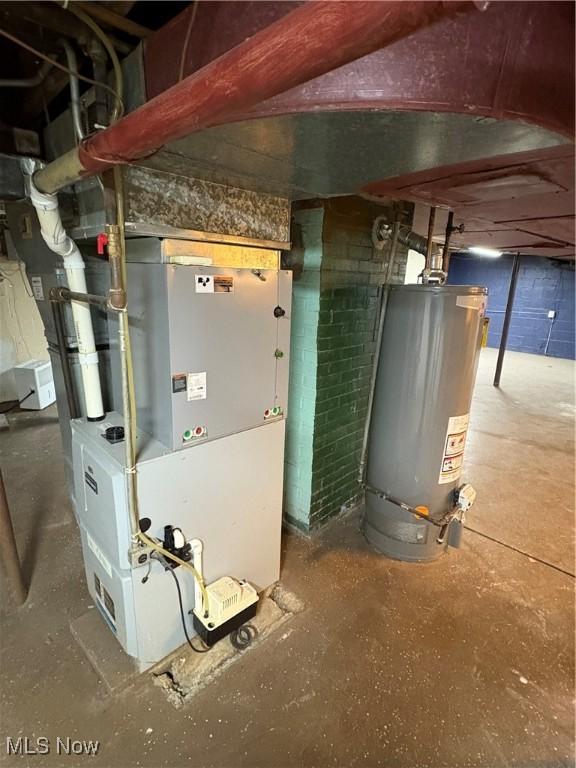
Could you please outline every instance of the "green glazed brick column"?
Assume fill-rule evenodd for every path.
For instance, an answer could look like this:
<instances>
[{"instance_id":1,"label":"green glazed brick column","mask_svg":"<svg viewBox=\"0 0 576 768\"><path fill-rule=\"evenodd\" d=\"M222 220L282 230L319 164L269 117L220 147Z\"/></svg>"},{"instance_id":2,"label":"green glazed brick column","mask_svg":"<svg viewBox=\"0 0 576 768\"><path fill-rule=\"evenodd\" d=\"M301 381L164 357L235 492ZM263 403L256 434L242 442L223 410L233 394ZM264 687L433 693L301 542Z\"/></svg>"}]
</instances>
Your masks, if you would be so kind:
<instances>
[{"instance_id":1,"label":"green glazed brick column","mask_svg":"<svg viewBox=\"0 0 576 768\"><path fill-rule=\"evenodd\" d=\"M292 307L289 396L285 452L284 502L284 514L288 521L302 530L308 531L311 500L314 428L316 400L317 336L320 299L320 273L322 250L323 208L299 211L295 223L300 241L299 262L294 273Z\"/></svg>"},{"instance_id":2,"label":"green glazed brick column","mask_svg":"<svg viewBox=\"0 0 576 768\"><path fill-rule=\"evenodd\" d=\"M288 521L307 533L359 499L358 472L376 339L382 288L390 253L373 249L371 239L372 222L377 215L402 216L403 223L410 223L412 207L408 204L377 205L357 198L341 198L306 204L311 207L296 211L294 220L301 233L301 247L294 276L290 392L287 430L285 515ZM403 283L407 250L401 246L397 250L392 282Z\"/></svg>"}]
</instances>

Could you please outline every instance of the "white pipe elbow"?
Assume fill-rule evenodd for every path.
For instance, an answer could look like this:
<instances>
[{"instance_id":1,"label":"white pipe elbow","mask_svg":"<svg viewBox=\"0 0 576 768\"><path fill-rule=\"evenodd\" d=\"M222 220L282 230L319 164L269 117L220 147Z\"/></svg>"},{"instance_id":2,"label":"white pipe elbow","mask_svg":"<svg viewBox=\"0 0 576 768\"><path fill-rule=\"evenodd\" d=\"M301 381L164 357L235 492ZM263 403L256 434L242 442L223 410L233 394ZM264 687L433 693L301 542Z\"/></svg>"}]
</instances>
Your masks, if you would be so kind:
<instances>
[{"instance_id":1,"label":"white pipe elbow","mask_svg":"<svg viewBox=\"0 0 576 768\"><path fill-rule=\"evenodd\" d=\"M32 176L29 179L31 201L37 213L42 236L46 244L51 251L62 257L69 287L72 292L86 293L85 265L81 254L74 240L68 236L62 223L58 207L57 196L41 193L35 187ZM91 420L103 419L104 414L96 348L91 315L89 305L72 300L71 305L77 339L79 359L83 382L86 416Z\"/></svg>"}]
</instances>

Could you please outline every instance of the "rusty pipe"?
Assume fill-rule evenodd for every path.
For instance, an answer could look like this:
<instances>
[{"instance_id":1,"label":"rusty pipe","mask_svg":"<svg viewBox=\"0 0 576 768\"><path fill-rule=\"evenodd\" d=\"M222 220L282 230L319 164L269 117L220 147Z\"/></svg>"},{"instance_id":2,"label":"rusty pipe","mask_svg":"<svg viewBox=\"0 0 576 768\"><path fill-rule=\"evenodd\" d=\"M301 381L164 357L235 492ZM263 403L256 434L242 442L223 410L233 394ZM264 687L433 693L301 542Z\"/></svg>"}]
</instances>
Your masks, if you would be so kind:
<instances>
[{"instance_id":1,"label":"rusty pipe","mask_svg":"<svg viewBox=\"0 0 576 768\"><path fill-rule=\"evenodd\" d=\"M0 469L0 549L1 559L8 586L16 605L20 606L26 601L27 591L22 574L14 532L3 477Z\"/></svg>"},{"instance_id":2,"label":"rusty pipe","mask_svg":"<svg viewBox=\"0 0 576 768\"><path fill-rule=\"evenodd\" d=\"M354 0L335 2L309 0L285 16L241 43L129 114L107 129L85 140L76 148L35 173L34 182L39 191L51 194L81 178L99 173L116 164L128 164L151 154L167 143L192 133L228 121L234 114L382 48L442 19L483 6L467 0L418 2Z\"/></svg>"}]
</instances>

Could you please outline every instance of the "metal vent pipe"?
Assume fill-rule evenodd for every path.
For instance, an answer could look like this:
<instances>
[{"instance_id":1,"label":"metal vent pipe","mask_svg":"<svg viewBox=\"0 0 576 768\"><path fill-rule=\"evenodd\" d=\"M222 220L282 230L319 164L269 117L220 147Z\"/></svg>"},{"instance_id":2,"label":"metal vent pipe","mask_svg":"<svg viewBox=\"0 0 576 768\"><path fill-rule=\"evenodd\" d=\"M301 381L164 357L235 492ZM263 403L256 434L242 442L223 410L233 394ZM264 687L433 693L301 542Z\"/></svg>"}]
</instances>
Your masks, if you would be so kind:
<instances>
[{"instance_id":1,"label":"metal vent pipe","mask_svg":"<svg viewBox=\"0 0 576 768\"><path fill-rule=\"evenodd\" d=\"M427 237L420 235L406 225L400 225L398 233L398 242L404 245L410 249L425 256L427 255L428 247L428 241ZM376 249L382 250L387 240L392 239L393 235L393 227L386 215L382 215L377 217L374 221L372 230L373 234L373 244Z\"/></svg>"}]
</instances>

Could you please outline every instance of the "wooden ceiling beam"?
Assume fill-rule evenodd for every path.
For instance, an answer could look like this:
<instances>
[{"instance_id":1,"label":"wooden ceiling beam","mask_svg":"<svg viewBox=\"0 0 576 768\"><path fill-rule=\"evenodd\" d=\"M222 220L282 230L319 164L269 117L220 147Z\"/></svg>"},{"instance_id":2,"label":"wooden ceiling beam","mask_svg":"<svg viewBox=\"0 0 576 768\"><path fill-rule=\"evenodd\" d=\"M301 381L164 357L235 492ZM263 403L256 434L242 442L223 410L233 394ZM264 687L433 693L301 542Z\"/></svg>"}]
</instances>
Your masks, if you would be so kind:
<instances>
[{"instance_id":1,"label":"wooden ceiling beam","mask_svg":"<svg viewBox=\"0 0 576 768\"><path fill-rule=\"evenodd\" d=\"M2 1L0 5L0 14L4 23L9 24L18 20L27 21L30 27L34 25L40 27L48 32L54 37L64 36L76 41L85 46L93 35L90 29L73 15L54 3L48 2L8 2ZM108 35L118 53L127 54L133 50L134 46L111 35ZM26 41L32 40L33 33L32 29L27 29Z\"/></svg>"},{"instance_id":2,"label":"wooden ceiling beam","mask_svg":"<svg viewBox=\"0 0 576 768\"><path fill-rule=\"evenodd\" d=\"M84 1L77 4L94 19L100 22L105 26L118 30L131 36L140 39L144 39L152 33L152 30L127 18L112 11L102 3Z\"/></svg>"}]
</instances>

